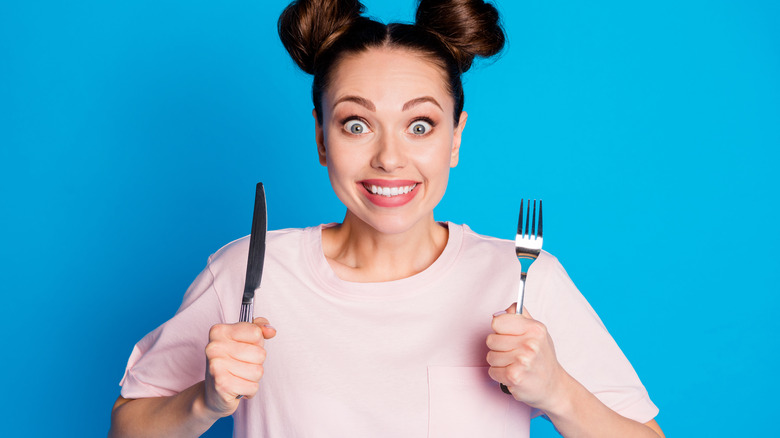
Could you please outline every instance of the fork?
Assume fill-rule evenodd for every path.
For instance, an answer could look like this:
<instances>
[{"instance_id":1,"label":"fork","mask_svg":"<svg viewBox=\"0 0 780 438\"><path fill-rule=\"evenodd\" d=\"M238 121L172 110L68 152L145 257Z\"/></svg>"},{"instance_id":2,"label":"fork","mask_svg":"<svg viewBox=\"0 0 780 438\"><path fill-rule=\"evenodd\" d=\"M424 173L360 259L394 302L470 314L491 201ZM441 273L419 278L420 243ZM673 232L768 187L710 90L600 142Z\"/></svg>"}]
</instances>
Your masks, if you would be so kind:
<instances>
[{"instance_id":1,"label":"fork","mask_svg":"<svg viewBox=\"0 0 780 438\"><path fill-rule=\"evenodd\" d=\"M543 241L542 234L542 200L539 200L539 209L538 220L536 213L536 200L533 201L533 209L531 212L531 200L529 199L526 205L525 223L523 213L524 209L523 200L521 200L517 233L515 239L515 245L517 258L521 265L521 275L518 294L516 310L516 314L522 314L526 280L528 271L531 265L539 256L542 246ZM502 383L500 386L503 392L512 395L507 386Z\"/></svg>"},{"instance_id":2,"label":"fork","mask_svg":"<svg viewBox=\"0 0 780 438\"><path fill-rule=\"evenodd\" d=\"M523 199L521 202L518 224L518 228L515 240L516 254L521 265L521 276L518 295L516 313L522 314L525 285L528 271L531 265L539 256L542 246L543 241L542 232L543 223L542 218L542 200L539 200L539 209L538 220L536 213L536 200L533 201L533 209L531 212L531 200L527 200L525 224L523 221Z\"/></svg>"}]
</instances>

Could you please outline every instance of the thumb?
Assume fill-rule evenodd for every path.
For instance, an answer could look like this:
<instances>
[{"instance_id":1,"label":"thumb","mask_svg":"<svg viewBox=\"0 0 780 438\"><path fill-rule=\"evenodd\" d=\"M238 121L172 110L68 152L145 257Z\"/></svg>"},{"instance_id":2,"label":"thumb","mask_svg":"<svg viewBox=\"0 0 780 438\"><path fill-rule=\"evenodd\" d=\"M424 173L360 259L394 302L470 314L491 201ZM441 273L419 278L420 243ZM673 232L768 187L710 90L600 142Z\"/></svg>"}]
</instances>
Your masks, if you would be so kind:
<instances>
[{"instance_id":1,"label":"thumb","mask_svg":"<svg viewBox=\"0 0 780 438\"><path fill-rule=\"evenodd\" d=\"M506 313L511 314L516 314L517 304L515 301L510 307L506 309ZM521 314L526 317L530 319L533 319L528 310L525 306L524 307L523 305Z\"/></svg>"},{"instance_id":2,"label":"thumb","mask_svg":"<svg viewBox=\"0 0 780 438\"><path fill-rule=\"evenodd\" d=\"M261 328L263 335L264 339L269 339L273 338L276 334L276 329L272 326L271 326L269 322L266 318L262 317L254 318L253 323L257 325Z\"/></svg>"}]
</instances>

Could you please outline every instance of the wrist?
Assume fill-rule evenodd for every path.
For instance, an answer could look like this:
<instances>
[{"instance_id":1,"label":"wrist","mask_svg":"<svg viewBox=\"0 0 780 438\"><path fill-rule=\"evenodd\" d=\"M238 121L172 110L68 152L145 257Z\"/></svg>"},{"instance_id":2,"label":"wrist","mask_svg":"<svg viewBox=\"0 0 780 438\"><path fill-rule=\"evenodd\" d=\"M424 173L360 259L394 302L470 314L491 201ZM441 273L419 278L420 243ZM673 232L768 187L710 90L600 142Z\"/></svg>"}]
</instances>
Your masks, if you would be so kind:
<instances>
[{"instance_id":1,"label":"wrist","mask_svg":"<svg viewBox=\"0 0 780 438\"><path fill-rule=\"evenodd\" d=\"M208 407L206 400L205 382L201 382L195 386L197 389L190 405L190 414L194 417L203 420L204 422L213 423L223 417L221 413L213 410Z\"/></svg>"},{"instance_id":2,"label":"wrist","mask_svg":"<svg viewBox=\"0 0 780 438\"><path fill-rule=\"evenodd\" d=\"M564 370L561 367L557 379L554 379L549 392L550 395L543 406L536 407L546 413L548 417L568 417L574 410L575 400L579 388L584 388L575 379Z\"/></svg>"}]
</instances>

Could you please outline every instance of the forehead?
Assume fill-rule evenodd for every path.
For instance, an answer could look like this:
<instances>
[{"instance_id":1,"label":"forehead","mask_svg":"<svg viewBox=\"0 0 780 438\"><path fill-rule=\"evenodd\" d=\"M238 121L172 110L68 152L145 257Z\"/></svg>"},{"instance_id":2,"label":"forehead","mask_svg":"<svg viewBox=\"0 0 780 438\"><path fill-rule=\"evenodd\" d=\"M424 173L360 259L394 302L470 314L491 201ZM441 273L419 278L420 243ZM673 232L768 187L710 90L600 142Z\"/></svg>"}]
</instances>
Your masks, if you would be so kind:
<instances>
[{"instance_id":1,"label":"forehead","mask_svg":"<svg viewBox=\"0 0 780 438\"><path fill-rule=\"evenodd\" d=\"M430 95L435 98L444 106L445 104L451 108L455 104L449 92L445 72L441 67L419 52L403 49L381 47L383 48L372 48L362 52L345 56L334 68L325 95L326 100L334 101L345 95L356 94L371 100L392 100L405 101L422 96Z\"/></svg>"}]
</instances>

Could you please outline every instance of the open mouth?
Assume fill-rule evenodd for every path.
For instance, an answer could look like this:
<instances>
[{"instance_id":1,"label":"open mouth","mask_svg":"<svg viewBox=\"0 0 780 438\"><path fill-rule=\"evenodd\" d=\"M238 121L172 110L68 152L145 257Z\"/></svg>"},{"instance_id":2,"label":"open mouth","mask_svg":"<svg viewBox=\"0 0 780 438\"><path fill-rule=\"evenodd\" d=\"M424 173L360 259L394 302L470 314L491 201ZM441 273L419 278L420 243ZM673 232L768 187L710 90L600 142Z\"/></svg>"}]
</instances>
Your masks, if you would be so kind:
<instances>
[{"instance_id":1,"label":"open mouth","mask_svg":"<svg viewBox=\"0 0 780 438\"><path fill-rule=\"evenodd\" d=\"M392 187L380 186L372 184L363 183L363 187L370 193L381 196L390 197L406 194L412 191L417 187L417 183L405 186L400 186Z\"/></svg>"}]
</instances>

